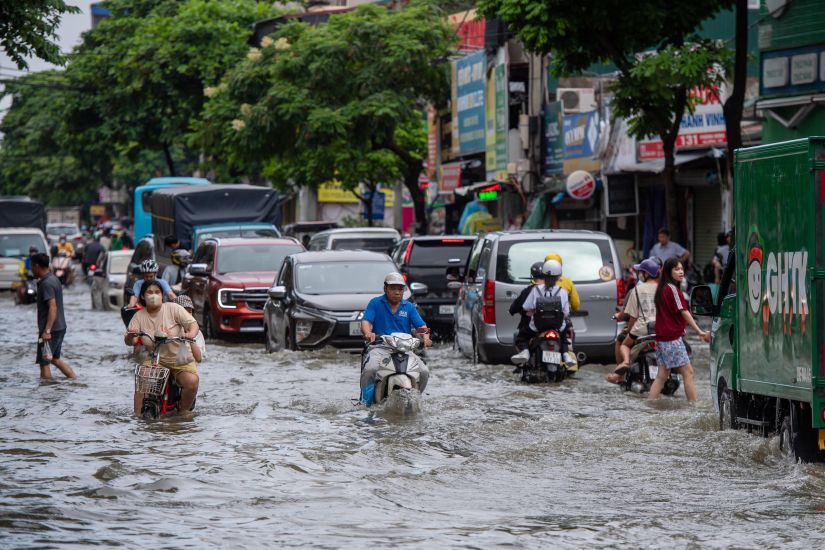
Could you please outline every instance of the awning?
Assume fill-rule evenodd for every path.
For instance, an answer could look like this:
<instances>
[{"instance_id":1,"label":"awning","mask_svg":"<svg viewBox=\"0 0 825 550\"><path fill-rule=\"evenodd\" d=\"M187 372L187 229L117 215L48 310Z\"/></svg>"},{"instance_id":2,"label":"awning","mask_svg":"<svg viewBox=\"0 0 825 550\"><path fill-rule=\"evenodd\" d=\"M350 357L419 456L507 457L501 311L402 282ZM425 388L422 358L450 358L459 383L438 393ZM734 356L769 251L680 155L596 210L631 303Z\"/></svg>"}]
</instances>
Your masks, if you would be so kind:
<instances>
[{"instance_id":1,"label":"awning","mask_svg":"<svg viewBox=\"0 0 825 550\"><path fill-rule=\"evenodd\" d=\"M795 96L757 100L756 107L757 111L761 111L767 116L778 122L784 127L788 129L794 129L809 115L818 104L825 105L825 94L808 94L810 95ZM799 107L790 118L786 118L772 109L784 108L785 107Z\"/></svg>"}]
</instances>

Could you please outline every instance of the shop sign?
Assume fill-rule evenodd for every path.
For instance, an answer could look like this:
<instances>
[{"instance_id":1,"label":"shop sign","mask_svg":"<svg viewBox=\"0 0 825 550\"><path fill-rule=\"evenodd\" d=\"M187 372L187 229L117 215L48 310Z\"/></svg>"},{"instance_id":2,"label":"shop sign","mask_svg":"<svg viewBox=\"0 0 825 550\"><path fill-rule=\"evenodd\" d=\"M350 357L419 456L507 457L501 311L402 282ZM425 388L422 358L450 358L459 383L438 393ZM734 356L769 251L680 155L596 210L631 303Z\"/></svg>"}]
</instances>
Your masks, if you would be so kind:
<instances>
[{"instance_id":1,"label":"shop sign","mask_svg":"<svg viewBox=\"0 0 825 550\"><path fill-rule=\"evenodd\" d=\"M632 175L612 175L607 177L605 185L605 192L606 216L611 217L638 215L638 195L635 177Z\"/></svg>"},{"instance_id":2,"label":"shop sign","mask_svg":"<svg viewBox=\"0 0 825 550\"><path fill-rule=\"evenodd\" d=\"M376 191L375 194L370 197L372 202L372 219L375 221L384 221L386 194L380 191ZM363 215L364 219L368 218L368 213L365 204Z\"/></svg>"},{"instance_id":3,"label":"shop sign","mask_svg":"<svg viewBox=\"0 0 825 550\"><path fill-rule=\"evenodd\" d=\"M486 56L484 49L455 61L457 130L459 145L459 154L464 155L485 151L486 142L485 129L485 110L484 105Z\"/></svg>"},{"instance_id":4,"label":"shop sign","mask_svg":"<svg viewBox=\"0 0 825 550\"><path fill-rule=\"evenodd\" d=\"M449 15L448 18L449 23L455 30L460 39L458 46L459 50L469 51L481 49L485 47L485 38L486 24L484 19L477 19L477 13L475 9L469 10Z\"/></svg>"},{"instance_id":5,"label":"shop sign","mask_svg":"<svg viewBox=\"0 0 825 550\"><path fill-rule=\"evenodd\" d=\"M455 162L442 165L441 170L441 177L439 189L441 193L452 193L460 185L461 177L461 162Z\"/></svg>"},{"instance_id":6,"label":"shop sign","mask_svg":"<svg viewBox=\"0 0 825 550\"><path fill-rule=\"evenodd\" d=\"M544 174L549 175L563 174L564 169L564 149L562 109L562 103L559 101L546 104L544 110Z\"/></svg>"},{"instance_id":7,"label":"shop sign","mask_svg":"<svg viewBox=\"0 0 825 550\"><path fill-rule=\"evenodd\" d=\"M496 179L501 180L507 179L508 149L509 110L508 89L508 80L506 58L507 48L500 48L495 67L495 110L496 124L495 128L496 154Z\"/></svg>"},{"instance_id":8,"label":"shop sign","mask_svg":"<svg viewBox=\"0 0 825 550\"><path fill-rule=\"evenodd\" d=\"M91 205L89 210L90 216L95 217L102 217L106 215L106 207L103 205Z\"/></svg>"},{"instance_id":9,"label":"shop sign","mask_svg":"<svg viewBox=\"0 0 825 550\"><path fill-rule=\"evenodd\" d=\"M478 192L477 197L479 201L494 201L498 200L501 188L500 184L495 183L489 186L481 188Z\"/></svg>"},{"instance_id":10,"label":"shop sign","mask_svg":"<svg viewBox=\"0 0 825 550\"><path fill-rule=\"evenodd\" d=\"M727 144L725 121L722 102L723 90L719 88L698 88L691 89L690 96L695 102L695 109L693 114L686 112L683 116L675 145L676 149L705 148ZM663 143L658 139L644 140L638 142L638 160L642 161L659 159L664 158Z\"/></svg>"},{"instance_id":11,"label":"shop sign","mask_svg":"<svg viewBox=\"0 0 825 550\"><path fill-rule=\"evenodd\" d=\"M594 195L596 188L596 183L595 179L589 172L582 170L576 170L567 177L566 184L567 193L572 198L578 200L586 200Z\"/></svg>"},{"instance_id":12,"label":"shop sign","mask_svg":"<svg viewBox=\"0 0 825 550\"><path fill-rule=\"evenodd\" d=\"M564 173L569 174L578 170L597 172L600 168L600 161L594 158L598 147L599 135L599 129L598 112L593 112L565 115L563 124L564 142Z\"/></svg>"},{"instance_id":13,"label":"shop sign","mask_svg":"<svg viewBox=\"0 0 825 550\"><path fill-rule=\"evenodd\" d=\"M428 105L426 112L427 118L427 134L428 138L427 145L428 149L427 164L427 175L431 180L435 178L438 165L439 131L438 124L438 113L432 105Z\"/></svg>"},{"instance_id":14,"label":"shop sign","mask_svg":"<svg viewBox=\"0 0 825 550\"><path fill-rule=\"evenodd\" d=\"M769 97L821 92L825 87L825 43L820 45L766 52L761 53L760 90L760 96Z\"/></svg>"},{"instance_id":15,"label":"shop sign","mask_svg":"<svg viewBox=\"0 0 825 550\"><path fill-rule=\"evenodd\" d=\"M361 202L351 191L343 189L339 182L330 182L320 186L318 190L318 203L325 203L354 204ZM392 207L393 201L393 193L384 193L386 207Z\"/></svg>"}]
</instances>

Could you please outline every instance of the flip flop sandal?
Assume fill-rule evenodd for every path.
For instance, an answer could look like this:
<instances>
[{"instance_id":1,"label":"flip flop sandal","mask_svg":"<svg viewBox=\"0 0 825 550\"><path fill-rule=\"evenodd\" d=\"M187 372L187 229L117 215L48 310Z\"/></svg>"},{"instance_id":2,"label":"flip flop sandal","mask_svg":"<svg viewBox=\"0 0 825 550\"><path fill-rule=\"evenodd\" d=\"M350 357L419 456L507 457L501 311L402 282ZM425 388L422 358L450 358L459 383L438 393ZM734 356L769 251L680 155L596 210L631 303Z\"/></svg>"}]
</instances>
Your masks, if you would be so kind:
<instances>
[{"instance_id":1,"label":"flip flop sandal","mask_svg":"<svg viewBox=\"0 0 825 550\"><path fill-rule=\"evenodd\" d=\"M620 365L614 370L614 374L621 375L622 375L626 374L629 370L629 365L624 364L626 365Z\"/></svg>"}]
</instances>

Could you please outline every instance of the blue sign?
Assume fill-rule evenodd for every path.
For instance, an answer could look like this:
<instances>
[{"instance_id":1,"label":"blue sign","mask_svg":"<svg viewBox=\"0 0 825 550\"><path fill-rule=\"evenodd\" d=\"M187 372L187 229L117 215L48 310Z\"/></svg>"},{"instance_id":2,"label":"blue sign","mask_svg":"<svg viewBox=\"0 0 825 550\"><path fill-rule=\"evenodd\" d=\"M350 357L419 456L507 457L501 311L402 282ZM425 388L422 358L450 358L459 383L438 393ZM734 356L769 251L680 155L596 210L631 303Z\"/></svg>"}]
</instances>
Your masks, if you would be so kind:
<instances>
[{"instance_id":1,"label":"blue sign","mask_svg":"<svg viewBox=\"0 0 825 550\"><path fill-rule=\"evenodd\" d=\"M378 191L372 196L372 219L378 221L383 221L385 212L385 193ZM368 219L368 213L365 205L363 217Z\"/></svg>"},{"instance_id":2,"label":"blue sign","mask_svg":"<svg viewBox=\"0 0 825 550\"><path fill-rule=\"evenodd\" d=\"M593 112L565 115L563 124L564 144L564 173L569 174L577 170L582 170L594 172L599 170L599 161L595 158L595 153L598 149L599 136L599 130L598 112Z\"/></svg>"},{"instance_id":3,"label":"blue sign","mask_svg":"<svg viewBox=\"0 0 825 550\"><path fill-rule=\"evenodd\" d=\"M463 155L486 151L485 100L485 85L486 55L484 49L456 61L456 93L459 145L459 153Z\"/></svg>"},{"instance_id":4,"label":"blue sign","mask_svg":"<svg viewBox=\"0 0 825 550\"><path fill-rule=\"evenodd\" d=\"M820 45L776 51L762 52L760 62L761 67L760 76L760 96L766 97L818 92L825 89L825 43Z\"/></svg>"},{"instance_id":5,"label":"blue sign","mask_svg":"<svg viewBox=\"0 0 825 550\"><path fill-rule=\"evenodd\" d=\"M544 173L548 175L563 174L564 148L564 139L562 131L562 102L552 102L544 105Z\"/></svg>"}]
</instances>

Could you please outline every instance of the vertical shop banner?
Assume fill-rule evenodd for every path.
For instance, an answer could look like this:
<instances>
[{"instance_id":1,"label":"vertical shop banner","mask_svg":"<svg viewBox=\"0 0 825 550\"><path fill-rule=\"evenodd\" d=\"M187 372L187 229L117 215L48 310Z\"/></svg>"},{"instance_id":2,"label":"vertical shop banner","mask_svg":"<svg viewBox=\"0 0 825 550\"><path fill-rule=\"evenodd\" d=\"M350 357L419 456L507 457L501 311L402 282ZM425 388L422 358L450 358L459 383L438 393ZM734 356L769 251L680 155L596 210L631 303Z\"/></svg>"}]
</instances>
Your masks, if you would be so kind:
<instances>
[{"instance_id":1,"label":"vertical shop banner","mask_svg":"<svg viewBox=\"0 0 825 550\"><path fill-rule=\"evenodd\" d=\"M485 110L486 142L486 179L491 180L495 179L496 165L496 96L495 83L496 73L494 69L488 72L486 84Z\"/></svg>"},{"instance_id":2,"label":"vertical shop banner","mask_svg":"<svg viewBox=\"0 0 825 550\"><path fill-rule=\"evenodd\" d=\"M486 53L482 50L458 60L455 64L456 70L456 95L458 126L459 151L461 155L484 152L486 148L484 96L485 92L485 81Z\"/></svg>"},{"instance_id":3,"label":"vertical shop banner","mask_svg":"<svg viewBox=\"0 0 825 550\"><path fill-rule=\"evenodd\" d=\"M451 110L450 135L450 153L449 158L454 158L460 154L459 144L458 112L457 89L458 85L457 74L457 62L451 62L451 100L450 104Z\"/></svg>"},{"instance_id":4,"label":"vertical shop banner","mask_svg":"<svg viewBox=\"0 0 825 550\"><path fill-rule=\"evenodd\" d=\"M564 174L570 174L577 170L584 170L593 173L600 171L600 161L594 157L598 149L599 129L598 112L593 112L565 115L563 128L564 134Z\"/></svg>"},{"instance_id":5,"label":"vertical shop banner","mask_svg":"<svg viewBox=\"0 0 825 550\"><path fill-rule=\"evenodd\" d=\"M438 165L439 132L438 121L438 115L436 110L432 105L428 105L426 110L427 128L427 148L428 152L427 157L427 174L430 181L434 181L436 177Z\"/></svg>"},{"instance_id":6,"label":"vertical shop banner","mask_svg":"<svg viewBox=\"0 0 825 550\"><path fill-rule=\"evenodd\" d=\"M461 162L443 164L441 169L440 192L444 194L453 193L456 188L460 186L461 178Z\"/></svg>"},{"instance_id":7,"label":"vertical shop banner","mask_svg":"<svg viewBox=\"0 0 825 550\"><path fill-rule=\"evenodd\" d=\"M495 74L495 111L496 123L495 128L496 140L496 180L505 181L508 176L507 168L508 160L508 141L509 119L508 82L506 48L500 48L496 57Z\"/></svg>"},{"instance_id":8,"label":"vertical shop banner","mask_svg":"<svg viewBox=\"0 0 825 550\"><path fill-rule=\"evenodd\" d=\"M558 175L564 173L564 146L562 108L562 103L561 101L547 103L544 108L544 174L549 175Z\"/></svg>"}]
</instances>

